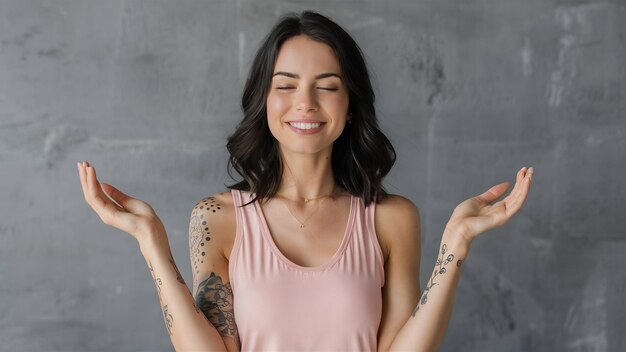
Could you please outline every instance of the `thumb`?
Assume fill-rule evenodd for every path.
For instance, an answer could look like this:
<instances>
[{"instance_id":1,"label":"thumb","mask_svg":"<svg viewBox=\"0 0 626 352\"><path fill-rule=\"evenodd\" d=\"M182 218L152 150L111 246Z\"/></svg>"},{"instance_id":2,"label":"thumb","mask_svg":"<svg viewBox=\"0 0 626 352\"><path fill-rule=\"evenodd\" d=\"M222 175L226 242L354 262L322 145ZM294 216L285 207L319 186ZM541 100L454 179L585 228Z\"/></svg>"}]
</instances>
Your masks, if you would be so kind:
<instances>
[{"instance_id":1,"label":"thumb","mask_svg":"<svg viewBox=\"0 0 626 352\"><path fill-rule=\"evenodd\" d=\"M129 196L110 184L105 183L101 183L102 189L106 195L119 205L124 208L134 213L145 209L141 201Z\"/></svg>"},{"instance_id":2,"label":"thumb","mask_svg":"<svg viewBox=\"0 0 626 352\"><path fill-rule=\"evenodd\" d=\"M504 182L499 184L492 187L482 194L476 197L480 200L485 203L490 203L494 201L504 194L504 192L508 189L510 185L509 182Z\"/></svg>"}]
</instances>

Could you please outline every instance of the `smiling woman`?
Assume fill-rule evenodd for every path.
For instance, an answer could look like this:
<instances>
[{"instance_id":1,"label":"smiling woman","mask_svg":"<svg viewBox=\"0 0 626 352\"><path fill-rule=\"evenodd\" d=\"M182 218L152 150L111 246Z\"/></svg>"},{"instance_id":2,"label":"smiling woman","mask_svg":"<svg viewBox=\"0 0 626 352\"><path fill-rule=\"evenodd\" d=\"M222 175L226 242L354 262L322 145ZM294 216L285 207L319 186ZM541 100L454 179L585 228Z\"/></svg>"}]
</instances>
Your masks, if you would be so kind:
<instances>
[{"instance_id":1,"label":"smiling woman","mask_svg":"<svg viewBox=\"0 0 626 352\"><path fill-rule=\"evenodd\" d=\"M95 169L87 163L77 164L86 201L105 222L136 237L155 284L167 330L176 350L247 351L431 351L439 348L451 315L458 278L474 238L488 230L504 224L521 209L529 191L533 168L520 168L511 194L498 202L509 186L504 182L456 206L442 236L441 249L430 280L422 293L419 286L420 250L420 224L418 208L407 198L387 193L381 183L395 162L395 150L379 128L374 107L374 94L361 50L345 30L322 14L309 11L282 17L262 43L254 59L242 96L243 119L228 139L229 173L234 169L243 180L227 187L231 190L202 198L191 211L189 230L190 258L193 270L193 295L187 288L172 257L165 228L152 208L147 204L97 180Z\"/></svg>"},{"instance_id":2,"label":"smiling woman","mask_svg":"<svg viewBox=\"0 0 626 352\"><path fill-rule=\"evenodd\" d=\"M330 158L333 143L343 131L347 120L349 99L348 91L341 78L341 68L331 48L327 45L314 40L305 35L298 35L285 41L276 60L273 77L267 100L267 115L269 128L272 134L278 140L282 153L286 148L293 152L315 154ZM302 134L310 138L301 138Z\"/></svg>"},{"instance_id":3,"label":"smiling woman","mask_svg":"<svg viewBox=\"0 0 626 352\"><path fill-rule=\"evenodd\" d=\"M378 125L374 104L375 98L367 67L360 48L348 33L330 19L315 12L306 11L301 14L284 16L269 32L255 56L242 97L243 119L235 131L228 139L227 147L230 153L230 165L245 179L232 188L251 191L255 196L254 200L272 197L277 193L285 167L301 169L304 165L296 165L301 158L292 159L285 149L297 153L306 153L321 160L328 158L333 169L324 171L335 176L339 185L350 193L362 195L366 205L387 195L381 184L395 162L395 150ZM313 189L312 194L327 194L328 190ZM316 167L328 164L324 162Z\"/></svg>"}]
</instances>

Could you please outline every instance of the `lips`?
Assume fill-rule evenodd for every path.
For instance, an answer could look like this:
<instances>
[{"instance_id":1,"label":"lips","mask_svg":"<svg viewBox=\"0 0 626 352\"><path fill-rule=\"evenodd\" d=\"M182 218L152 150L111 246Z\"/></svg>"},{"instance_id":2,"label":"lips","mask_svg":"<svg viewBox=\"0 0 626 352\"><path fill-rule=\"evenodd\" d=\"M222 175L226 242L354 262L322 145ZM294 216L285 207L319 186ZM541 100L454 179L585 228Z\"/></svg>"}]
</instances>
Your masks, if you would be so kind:
<instances>
[{"instance_id":1,"label":"lips","mask_svg":"<svg viewBox=\"0 0 626 352\"><path fill-rule=\"evenodd\" d=\"M304 123L306 122L289 122L290 125L299 129L303 129L306 130L314 128L317 128L322 125L321 124L320 122Z\"/></svg>"},{"instance_id":2,"label":"lips","mask_svg":"<svg viewBox=\"0 0 626 352\"><path fill-rule=\"evenodd\" d=\"M322 130L325 123L321 122L315 122L311 121L309 122L295 121L291 121L287 123L291 130L299 134L303 135L314 134Z\"/></svg>"}]
</instances>

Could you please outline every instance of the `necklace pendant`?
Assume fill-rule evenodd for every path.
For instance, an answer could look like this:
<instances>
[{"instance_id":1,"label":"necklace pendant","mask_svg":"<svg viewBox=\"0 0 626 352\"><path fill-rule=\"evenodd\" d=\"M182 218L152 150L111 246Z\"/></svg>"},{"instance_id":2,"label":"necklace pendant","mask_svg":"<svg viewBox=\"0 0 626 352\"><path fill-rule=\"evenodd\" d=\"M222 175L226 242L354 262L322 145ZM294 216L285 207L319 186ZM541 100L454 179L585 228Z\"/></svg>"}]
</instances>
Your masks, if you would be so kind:
<instances>
[{"instance_id":1,"label":"necklace pendant","mask_svg":"<svg viewBox=\"0 0 626 352\"><path fill-rule=\"evenodd\" d=\"M304 228L305 227L304 224L300 224L300 228Z\"/></svg>"},{"instance_id":2,"label":"necklace pendant","mask_svg":"<svg viewBox=\"0 0 626 352\"><path fill-rule=\"evenodd\" d=\"M304 198L304 202L307 203L311 200L307 198Z\"/></svg>"}]
</instances>

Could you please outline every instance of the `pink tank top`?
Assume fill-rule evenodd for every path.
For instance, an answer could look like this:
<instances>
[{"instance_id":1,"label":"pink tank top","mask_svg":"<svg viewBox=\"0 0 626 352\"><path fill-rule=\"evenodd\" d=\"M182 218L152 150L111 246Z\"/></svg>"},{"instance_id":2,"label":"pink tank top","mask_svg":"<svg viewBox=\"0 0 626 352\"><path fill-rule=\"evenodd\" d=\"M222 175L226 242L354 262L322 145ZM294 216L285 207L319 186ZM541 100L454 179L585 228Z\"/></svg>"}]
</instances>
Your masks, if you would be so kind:
<instances>
[{"instance_id":1,"label":"pink tank top","mask_svg":"<svg viewBox=\"0 0 626 352\"><path fill-rule=\"evenodd\" d=\"M351 196L350 214L342 242L337 251L327 263L316 267L303 267L292 262L281 253L273 240L258 201L242 208L240 206L252 199L249 192L232 190L237 222L236 236L229 263L229 275L234 298L234 315L240 338L242 351L377 351L377 334L382 312L382 288L385 279L383 257L374 229L375 202L365 208L362 198Z\"/></svg>"}]
</instances>

